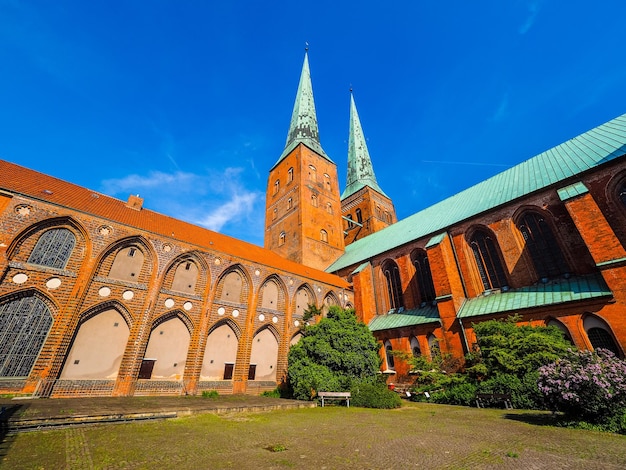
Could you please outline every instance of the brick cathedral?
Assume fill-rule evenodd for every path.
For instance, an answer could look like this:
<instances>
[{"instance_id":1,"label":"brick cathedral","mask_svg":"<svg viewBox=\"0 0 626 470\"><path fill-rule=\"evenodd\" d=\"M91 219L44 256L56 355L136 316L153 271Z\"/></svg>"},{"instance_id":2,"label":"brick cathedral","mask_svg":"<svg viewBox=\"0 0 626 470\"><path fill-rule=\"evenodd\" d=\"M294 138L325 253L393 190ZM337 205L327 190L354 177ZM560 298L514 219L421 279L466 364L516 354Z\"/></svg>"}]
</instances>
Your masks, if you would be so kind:
<instances>
[{"instance_id":1,"label":"brick cathedral","mask_svg":"<svg viewBox=\"0 0 626 470\"><path fill-rule=\"evenodd\" d=\"M265 242L262 248L143 208L143 200L135 195L124 201L0 160L0 392L44 397L197 394L209 389L225 393L256 393L273 388L286 377L288 348L300 338L304 311L309 305L353 307L381 343L381 371L393 382L410 382L409 367L390 353L396 351L430 356L436 348L460 359L474 345L473 323L516 315L520 323L557 325L578 349L608 348L624 358L626 337L626 114L619 117L398 222L393 203L377 182L355 104L351 95L347 184L340 192L336 165L323 149L319 137L308 60L305 56L285 148L269 172L265 216Z\"/></svg>"}]
</instances>

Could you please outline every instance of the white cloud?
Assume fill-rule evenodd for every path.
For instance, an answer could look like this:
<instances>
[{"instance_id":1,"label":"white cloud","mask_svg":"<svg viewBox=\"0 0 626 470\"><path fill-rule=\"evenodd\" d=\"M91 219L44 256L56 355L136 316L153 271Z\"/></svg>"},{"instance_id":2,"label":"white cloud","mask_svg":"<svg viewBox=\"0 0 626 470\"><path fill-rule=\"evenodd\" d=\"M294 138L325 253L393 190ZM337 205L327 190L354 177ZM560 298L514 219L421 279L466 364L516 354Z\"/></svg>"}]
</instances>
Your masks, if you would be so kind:
<instances>
[{"instance_id":1,"label":"white cloud","mask_svg":"<svg viewBox=\"0 0 626 470\"><path fill-rule=\"evenodd\" d=\"M254 204L258 198L259 194L252 192L244 192L233 194L231 199L223 203L218 207L207 214L201 219L196 221L197 224L215 231L219 231L231 220L244 218L253 212Z\"/></svg>"},{"instance_id":2,"label":"white cloud","mask_svg":"<svg viewBox=\"0 0 626 470\"><path fill-rule=\"evenodd\" d=\"M155 171L146 176L134 174L118 179L110 179L102 181L102 191L105 193L118 195L125 192L135 193L156 188L165 189L169 186L176 186L179 191L182 185L185 186L193 182L198 177L192 173L178 172L172 174Z\"/></svg>"},{"instance_id":3,"label":"white cloud","mask_svg":"<svg viewBox=\"0 0 626 470\"><path fill-rule=\"evenodd\" d=\"M144 207L198 225L258 244L262 244L263 230L259 226L258 219L263 220L264 209L263 204L263 192L247 182L259 183L254 169L249 176L244 168L228 167L221 171L210 170L203 174L198 174L180 171L169 173L154 171L146 175L132 174L122 178L105 180L101 185L103 193L114 195L124 200L128 194L138 194L144 198Z\"/></svg>"},{"instance_id":4,"label":"white cloud","mask_svg":"<svg viewBox=\"0 0 626 470\"><path fill-rule=\"evenodd\" d=\"M518 29L519 34L523 35L527 33L533 26L539 11L539 7L540 1L534 1L529 4L528 9L528 15L524 23L520 26L519 31Z\"/></svg>"}]
</instances>

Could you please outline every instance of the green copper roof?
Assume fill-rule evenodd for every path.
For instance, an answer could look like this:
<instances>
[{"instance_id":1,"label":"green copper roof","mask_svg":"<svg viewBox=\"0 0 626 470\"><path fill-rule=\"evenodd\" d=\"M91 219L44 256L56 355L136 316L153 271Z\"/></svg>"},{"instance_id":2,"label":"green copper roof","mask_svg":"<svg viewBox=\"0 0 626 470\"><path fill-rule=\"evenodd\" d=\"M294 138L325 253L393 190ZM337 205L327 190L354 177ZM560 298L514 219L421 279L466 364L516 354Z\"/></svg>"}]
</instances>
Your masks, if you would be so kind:
<instances>
[{"instance_id":1,"label":"green copper roof","mask_svg":"<svg viewBox=\"0 0 626 470\"><path fill-rule=\"evenodd\" d=\"M314 101L307 52L305 56L296 97L285 148L275 166L291 152L298 144L302 143L323 157L332 162L320 145L318 126Z\"/></svg>"},{"instance_id":2,"label":"green copper roof","mask_svg":"<svg viewBox=\"0 0 626 470\"><path fill-rule=\"evenodd\" d=\"M384 315L379 315L373 318L369 324L370 331L377 331L431 323L440 321L439 313L436 306L428 306L423 308L406 310L401 313L388 313Z\"/></svg>"},{"instance_id":3,"label":"green copper roof","mask_svg":"<svg viewBox=\"0 0 626 470\"><path fill-rule=\"evenodd\" d=\"M334 272L345 267L355 265L394 248L418 239L436 234L459 222L542 189L621 157L626 153L626 114L625 114L530 159L411 216L357 241L347 246L344 255L328 268L327 272Z\"/></svg>"},{"instance_id":4,"label":"green copper roof","mask_svg":"<svg viewBox=\"0 0 626 470\"><path fill-rule=\"evenodd\" d=\"M577 196L584 194L589 192L586 186L582 182L578 182L573 184L557 190L557 192L561 201L566 201Z\"/></svg>"},{"instance_id":5,"label":"green copper roof","mask_svg":"<svg viewBox=\"0 0 626 470\"><path fill-rule=\"evenodd\" d=\"M456 315L460 318L464 318L509 312L514 313L524 309L547 306L603 297L612 297L612 293L605 283L600 273L587 276L575 277L568 279L561 279L549 282L545 284L539 283L533 286L510 290L506 292L499 292L466 300Z\"/></svg>"},{"instance_id":6,"label":"green copper roof","mask_svg":"<svg viewBox=\"0 0 626 470\"><path fill-rule=\"evenodd\" d=\"M341 196L341 199L345 199L358 191L367 185L384 196L388 197L379 186L376 179L368 150L352 93L350 96L350 122L348 152L348 170L346 187Z\"/></svg>"}]
</instances>

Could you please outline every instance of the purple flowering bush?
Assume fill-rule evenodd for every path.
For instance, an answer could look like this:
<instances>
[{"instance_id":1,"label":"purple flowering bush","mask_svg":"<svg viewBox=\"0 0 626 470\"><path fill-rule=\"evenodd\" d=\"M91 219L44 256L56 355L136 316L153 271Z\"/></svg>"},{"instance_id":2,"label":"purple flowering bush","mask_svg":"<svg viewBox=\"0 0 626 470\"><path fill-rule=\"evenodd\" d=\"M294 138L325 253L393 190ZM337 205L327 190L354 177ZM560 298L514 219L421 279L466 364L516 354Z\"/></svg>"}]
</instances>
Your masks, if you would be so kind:
<instances>
[{"instance_id":1,"label":"purple flowering bush","mask_svg":"<svg viewBox=\"0 0 626 470\"><path fill-rule=\"evenodd\" d=\"M589 423L610 431L626 433L626 361L619 359L610 350L598 349L594 351L569 351L566 357L539 368L538 388L544 396L547 405L551 410L563 412L566 418L579 422Z\"/></svg>"}]
</instances>

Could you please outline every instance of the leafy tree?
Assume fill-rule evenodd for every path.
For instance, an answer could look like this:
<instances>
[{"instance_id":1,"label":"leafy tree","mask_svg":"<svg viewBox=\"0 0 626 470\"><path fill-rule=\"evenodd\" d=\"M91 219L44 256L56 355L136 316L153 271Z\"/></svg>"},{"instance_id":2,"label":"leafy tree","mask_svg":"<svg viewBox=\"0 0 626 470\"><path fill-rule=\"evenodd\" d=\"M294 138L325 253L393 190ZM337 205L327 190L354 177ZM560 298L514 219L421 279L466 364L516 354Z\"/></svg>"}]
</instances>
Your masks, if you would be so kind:
<instances>
[{"instance_id":1,"label":"leafy tree","mask_svg":"<svg viewBox=\"0 0 626 470\"><path fill-rule=\"evenodd\" d=\"M536 384L539 377L538 369L542 366L549 364L566 355L572 346L557 327L517 325L518 317L510 317L504 320L492 320L473 325L478 342L478 350L469 356L468 375L478 382L478 393L511 393L513 405L518 408L544 408L543 398Z\"/></svg>"},{"instance_id":2,"label":"leafy tree","mask_svg":"<svg viewBox=\"0 0 626 470\"><path fill-rule=\"evenodd\" d=\"M303 336L299 342L291 347L289 357L288 379L295 398L309 400L313 398L317 391L350 391L353 381L368 379L374 381L379 370L380 360L378 353L379 345L366 325L358 321L352 309L346 310L336 306L330 306L327 318L322 318L317 324L305 327L302 332Z\"/></svg>"}]
</instances>

